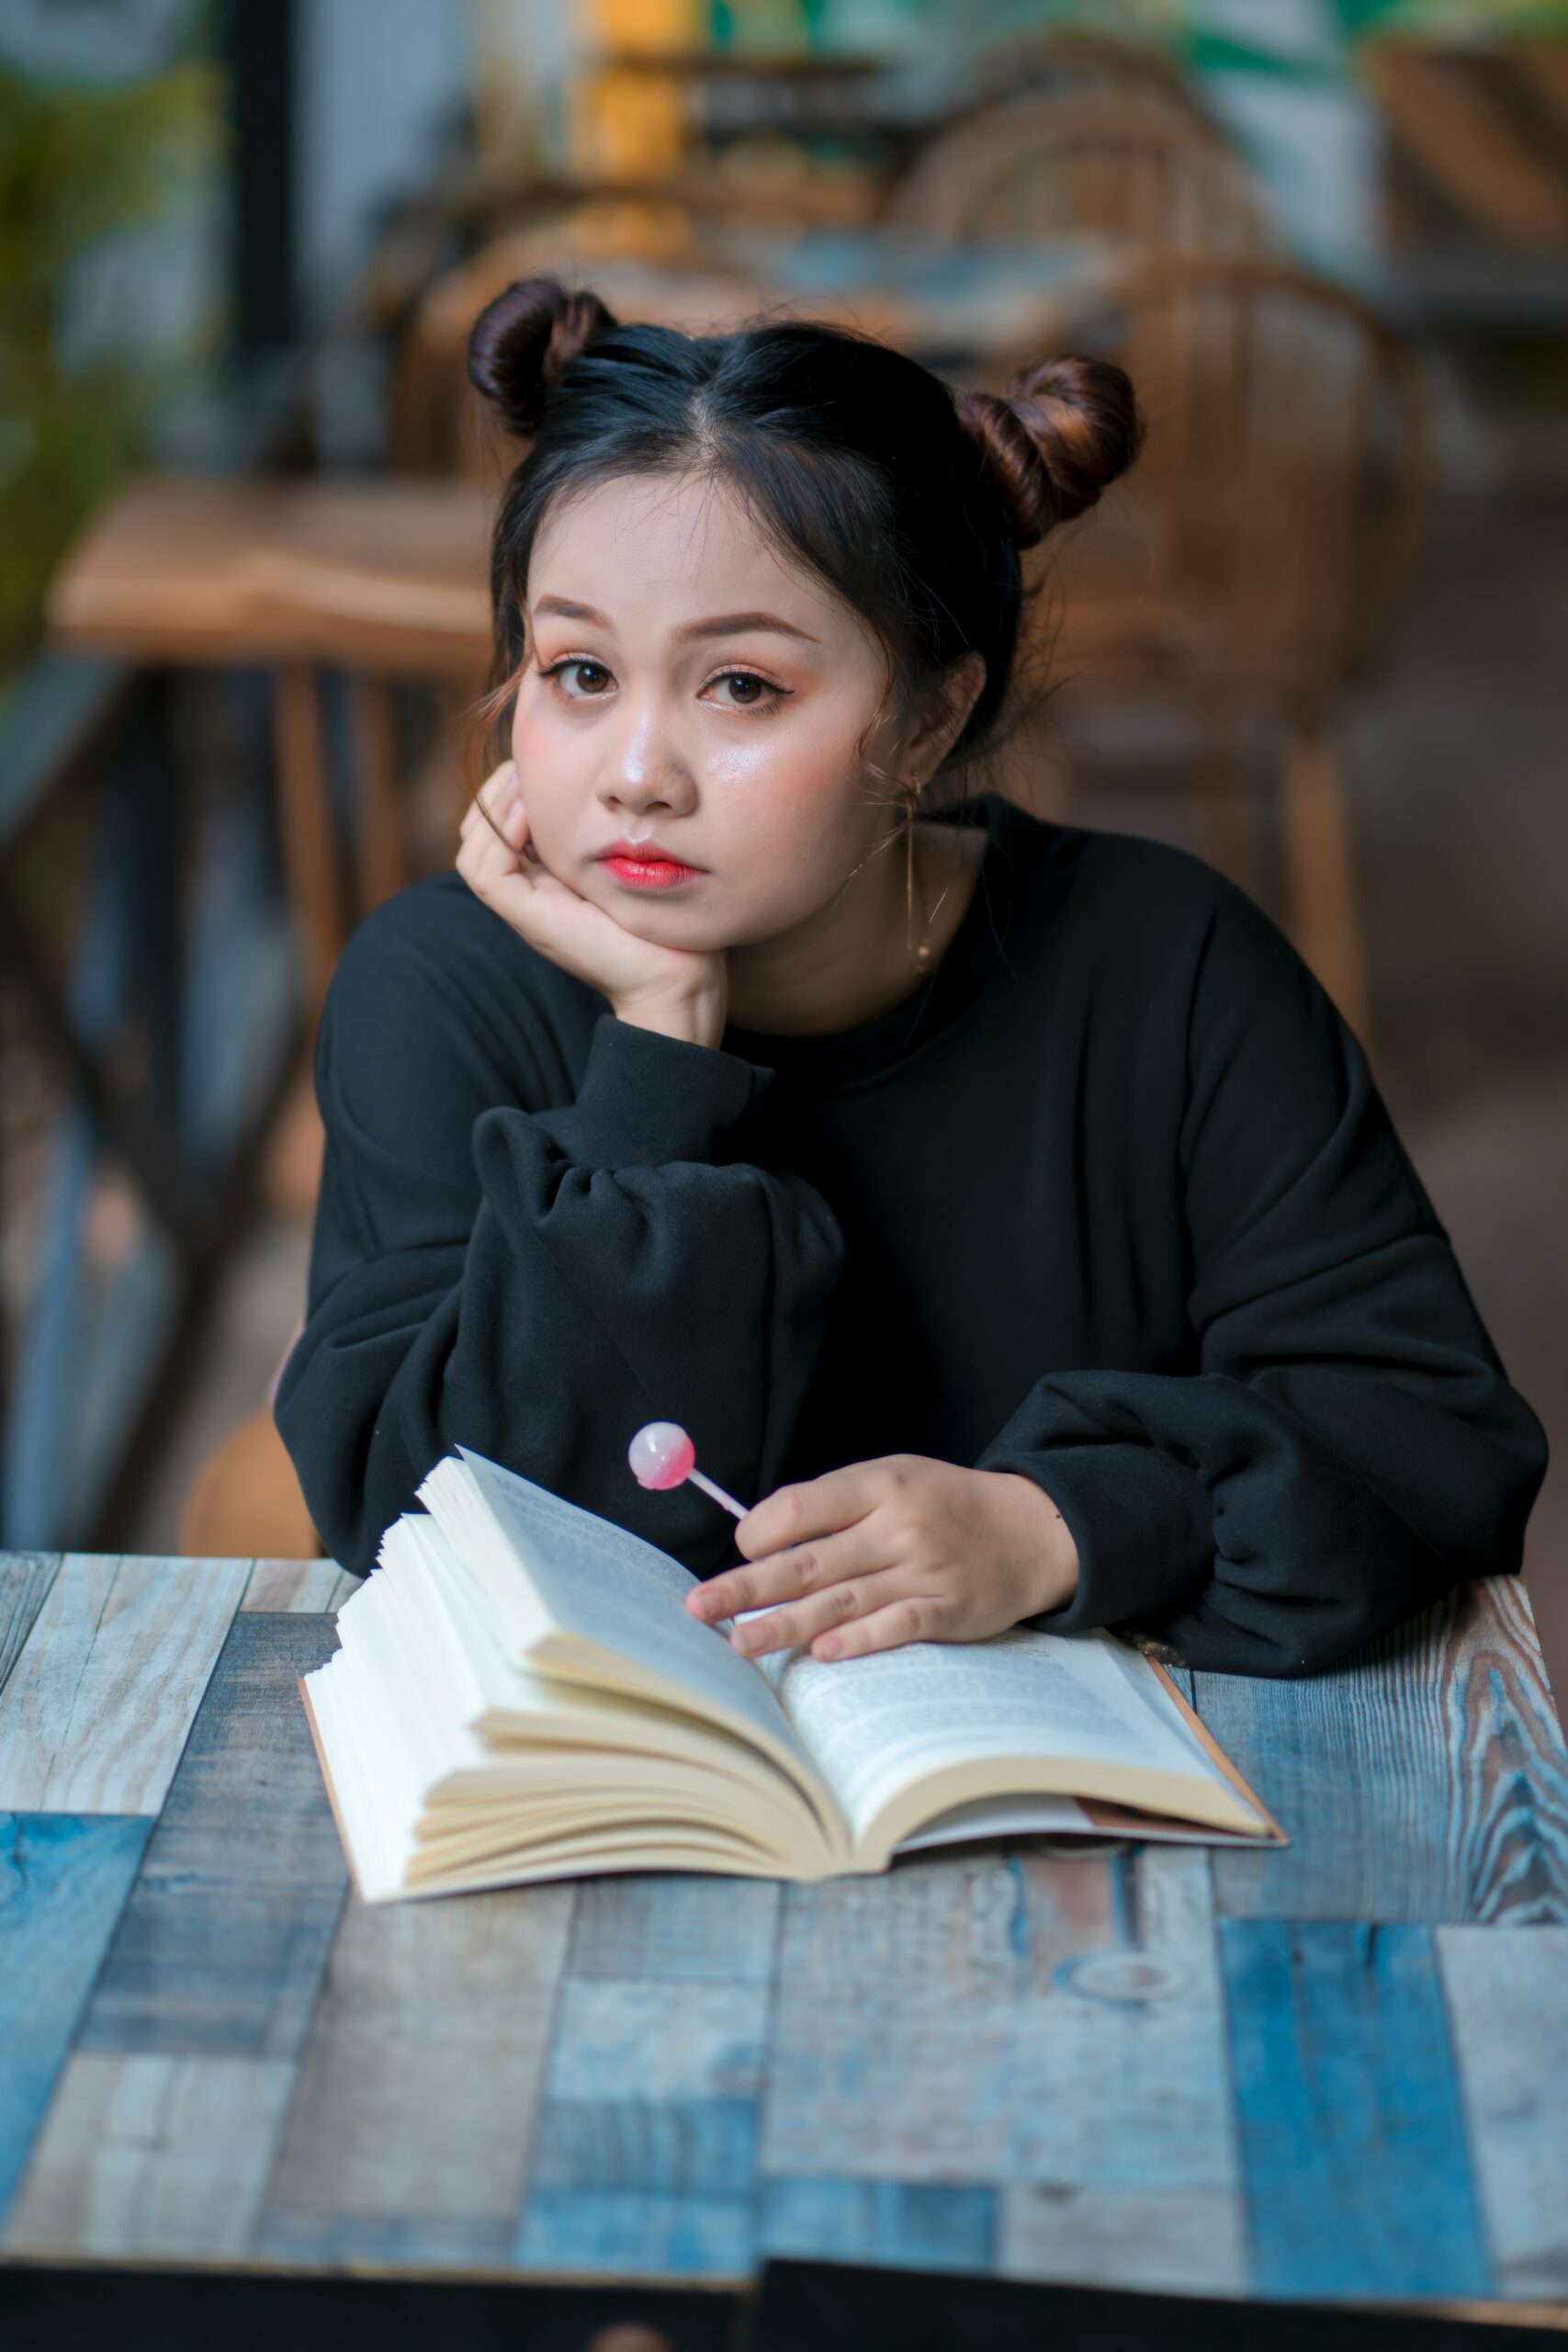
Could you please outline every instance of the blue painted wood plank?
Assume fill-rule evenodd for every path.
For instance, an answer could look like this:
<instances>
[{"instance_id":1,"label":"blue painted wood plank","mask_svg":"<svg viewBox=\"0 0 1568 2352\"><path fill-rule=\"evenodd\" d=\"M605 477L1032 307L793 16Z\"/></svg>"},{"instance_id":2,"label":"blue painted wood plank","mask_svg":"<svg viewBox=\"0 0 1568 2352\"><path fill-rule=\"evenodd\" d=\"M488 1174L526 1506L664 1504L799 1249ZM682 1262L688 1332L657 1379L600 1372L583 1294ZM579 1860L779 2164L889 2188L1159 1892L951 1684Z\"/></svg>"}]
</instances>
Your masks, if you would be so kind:
<instances>
[{"instance_id":1,"label":"blue painted wood plank","mask_svg":"<svg viewBox=\"0 0 1568 2352\"><path fill-rule=\"evenodd\" d=\"M999 2191L995 2269L1002 2276L1101 2288L1223 2297L1244 2296L1250 2283L1245 2222L1239 2194L1203 2189L1145 2191L1030 2185L1008 2187Z\"/></svg>"},{"instance_id":2,"label":"blue painted wood plank","mask_svg":"<svg viewBox=\"0 0 1568 2352\"><path fill-rule=\"evenodd\" d=\"M753 2268L754 2212L750 2196L700 2195L690 2190L544 2188L532 2195L516 2259L520 2269L587 2274L599 2278L719 2280L750 2278Z\"/></svg>"},{"instance_id":3,"label":"blue painted wood plank","mask_svg":"<svg viewBox=\"0 0 1568 2352\"><path fill-rule=\"evenodd\" d=\"M1016 1850L951 1848L875 1877L850 1877L787 1889L761 2159L767 2176L1150 2191L1236 2189L1234 2130L1225 2082L1224 2011L1205 1854L1189 1847L1144 1848L1135 1860L1046 1857L1021 1842Z\"/></svg>"},{"instance_id":4,"label":"blue painted wood plank","mask_svg":"<svg viewBox=\"0 0 1568 2352\"><path fill-rule=\"evenodd\" d=\"M1568 1921L1568 1757L1537 1641L1527 1592L1516 1578L1498 1578L1465 1587L1424 1616L1385 1636L1343 1668L1294 1680L1196 1674L1194 1702L1203 1720L1294 1841L1285 1850L1215 1852L1217 1908L1226 1916L1436 1925L1501 1921L1515 1926Z\"/></svg>"},{"instance_id":5,"label":"blue painted wood plank","mask_svg":"<svg viewBox=\"0 0 1568 2352\"><path fill-rule=\"evenodd\" d=\"M292 2086L293 2066L286 2060L99 2054L74 2050L66 2061L7 2218L0 2256L70 2263L127 2259L225 2263L243 2253Z\"/></svg>"},{"instance_id":6,"label":"blue painted wood plank","mask_svg":"<svg viewBox=\"0 0 1568 2352\"><path fill-rule=\"evenodd\" d=\"M343 2261L391 2259L402 2266L472 2263L494 2269L508 2259L516 2227L577 1887L567 1881L417 1904L348 1905L333 1950L251 2251L268 2258Z\"/></svg>"},{"instance_id":7,"label":"blue painted wood plank","mask_svg":"<svg viewBox=\"0 0 1568 2352\"><path fill-rule=\"evenodd\" d=\"M585 1879L579 1886L567 1972L574 1978L766 1984L771 1982L781 1892L778 1883L727 1879L712 1873L648 1872Z\"/></svg>"},{"instance_id":8,"label":"blue painted wood plank","mask_svg":"<svg viewBox=\"0 0 1568 2352\"><path fill-rule=\"evenodd\" d=\"M569 1978L561 1985L549 2065L532 2149L515 2256L523 2267L559 2268L591 2257L596 2270L678 2276L735 2273L749 2267L753 2240L758 2109L764 2075L770 1996L768 1985Z\"/></svg>"},{"instance_id":9,"label":"blue painted wood plank","mask_svg":"<svg viewBox=\"0 0 1568 2352\"><path fill-rule=\"evenodd\" d=\"M916 2269L953 2270L989 2275L997 2267L998 2199L995 2189L973 2185L915 2183L859 2179L769 2177L761 2183L758 2254L768 2257L855 2262Z\"/></svg>"},{"instance_id":10,"label":"blue painted wood plank","mask_svg":"<svg viewBox=\"0 0 1568 2352\"><path fill-rule=\"evenodd\" d=\"M1235 2104L1256 2293L1281 2299L1483 2298L1492 2290L1433 1939L1426 1928L1228 1919L1220 1923Z\"/></svg>"},{"instance_id":11,"label":"blue painted wood plank","mask_svg":"<svg viewBox=\"0 0 1568 2352\"><path fill-rule=\"evenodd\" d=\"M1499 2291L1510 2298L1568 2301L1568 1928L1439 1928L1436 1942L1465 2109L1473 2172Z\"/></svg>"},{"instance_id":12,"label":"blue painted wood plank","mask_svg":"<svg viewBox=\"0 0 1568 2352\"><path fill-rule=\"evenodd\" d=\"M239 1612L231 1623L81 2029L81 2049L119 2054L266 2058L296 2057L303 2041L348 1888L347 1870L297 1687L299 1676L322 1662L336 1645L331 1616Z\"/></svg>"},{"instance_id":13,"label":"blue painted wood plank","mask_svg":"<svg viewBox=\"0 0 1568 2352\"><path fill-rule=\"evenodd\" d=\"M10 2201L54 2086L95 1975L136 1874L152 1825L146 1818L0 1813L0 2217Z\"/></svg>"}]
</instances>

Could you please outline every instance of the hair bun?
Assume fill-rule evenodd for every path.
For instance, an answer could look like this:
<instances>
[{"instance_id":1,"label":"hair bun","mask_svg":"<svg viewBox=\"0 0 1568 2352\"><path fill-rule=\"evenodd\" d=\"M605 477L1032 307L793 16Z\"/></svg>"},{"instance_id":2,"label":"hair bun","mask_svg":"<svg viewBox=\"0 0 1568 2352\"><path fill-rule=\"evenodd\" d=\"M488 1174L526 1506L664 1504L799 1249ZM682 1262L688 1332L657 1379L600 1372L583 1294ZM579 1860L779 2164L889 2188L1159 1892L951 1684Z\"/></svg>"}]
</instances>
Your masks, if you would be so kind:
<instances>
[{"instance_id":1,"label":"hair bun","mask_svg":"<svg viewBox=\"0 0 1568 2352\"><path fill-rule=\"evenodd\" d=\"M469 379L517 434L533 434L541 420L548 390L558 384L570 365L592 339L615 328L618 323L598 296L589 291L571 293L552 277L517 279L491 300L480 313L469 334L468 367Z\"/></svg>"},{"instance_id":2,"label":"hair bun","mask_svg":"<svg viewBox=\"0 0 1568 2352\"><path fill-rule=\"evenodd\" d=\"M964 393L957 402L959 422L978 446L1003 499L1020 550L1037 544L1052 528L1088 509L1133 462L1142 445L1145 429L1128 374L1114 362L1064 354L1011 378L1002 396L982 391Z\"/></svg>"}]
</instances>

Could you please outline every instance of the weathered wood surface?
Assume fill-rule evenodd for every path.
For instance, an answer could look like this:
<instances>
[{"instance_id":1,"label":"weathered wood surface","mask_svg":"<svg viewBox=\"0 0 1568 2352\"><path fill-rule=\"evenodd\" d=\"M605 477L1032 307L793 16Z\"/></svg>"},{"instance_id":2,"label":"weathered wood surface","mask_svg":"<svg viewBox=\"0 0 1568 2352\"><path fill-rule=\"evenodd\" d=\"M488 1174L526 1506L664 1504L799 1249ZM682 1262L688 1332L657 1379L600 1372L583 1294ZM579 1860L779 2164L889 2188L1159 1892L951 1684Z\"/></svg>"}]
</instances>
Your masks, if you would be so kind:
<instances>
[{"instance_id":1,"label":"weathered wood surface","mask_svg":"<svg viewBox=\"0 0 1568 2352\"><path fill-rule=\"evenodd\" d=\"M1517 1587L1475 1593L1356 1668L1304 1685L1195 1677L1195 1699L1297 1840L1280 1857L1154 1847L1069 1860L1018 1841L908 1859L882 1878L784 1887L689 1874L618 1876L406 1905L364 1906L354 1897L295 1686L333 1647L344 1582L331 1563L66 1562L0 1562L0 1626L13 1628L1 1756L35 1801L0 1819L0 2256L452 2275L744 2280L773 2255L1218 2295L1568 2302L1568 1928L1551 1926L1568 1872L1563 1751Z\"/></svg>"},{"instance_id":2,"label":"weathered wood surface","mask_svg":"<svg viewBox=\"0 0 1568 2352\"><path fill-rule=\"evenodd\" d=\"M298 1678L331 1654L336 1638L328 1617L244 1613L235 1616L77 2034L80 2049L118 2054L296 2058L303 2045L350 1881L298 1692Z\"/></svg>"},{"instance_id":3,"label":"weathered wood surface","mask_svg":"<svg viewBox=\"0 0 1568 2352\"><path fill-rule=\"evenodd\" d=\"M1201 1674L1192 1677L1194 1702L1202 1719L1291 1834L1292 1847L1269 1853L1229 1851L1214 1860L1217 1899L1223 1915L1371 1923L1568 1922L1568 1759L1523 1584L1504 1577L1464 1589L1347 1667L1292 1682Z\"/></svg>"},{"instance_id":4,"label":"weathered wood surface","mask_svg":"<svg viewBox=\"0 0 1568 2352\"><path fill-rule=\"evenodd\" d=\"M1247 2187L1254 2284L1268 2297L1483 2298L1490 2282L1430 1929L1251 1919L1222 1923L1236 2112Z\"/></svg>"},{"instance_id":5,"label":"weathered wood surface","mask_svg":"<svg viewBox=\"0 0 1568 2352\"><path fill-rule=\"evenodd\" d=\"M79 2052L68 2062L0 2246L35 2256L220 2260L243 2255L249 2248L269 2157L292 2088L293 2068L284 2062L141 2054L121 2056Z\"/></svg>"},{"instance_id":6,"label":"weathered wood surface","mask_svg":"<svg viewBox=\"0 0 1568 2352\"><path fill-rule=\"evenodd\" d=\"M310 1613L333 1613L349 1594L359 1588L361 1579L343 1570L332 1559L284 1560L258 1558L253 1565L240 1606L245 1611Z\"/></svg>"},{"instance_id":7,"label":"weathered wood surface","mask_svg":"<svg viewBox=\"0 0 1568 2352\"><path fill-rule=\"evenodd\" d=\"M28 1815L0 1813L0 2214L4 2211L52 2093L104 1951L124 1905L152 1826L142 1817Z\"/></svg>"},{"instance_id":8,"label":"weathered wood surface","mask_svg":"<svg viewBox=\"0 0 1568 2352\"><path fill-rule=\"evenodd\" d=\"M81 1555L62 1560L0 1697L0 1804L17 1811L156 1815L163 1804L195 1713L249 1574L249 1562L148 1559Z\"/></svg>"},{"instance_id":9,"label":"weathered wood surface","mask_svg":"<svg viewBox=\"0 0 1568 2352\"><path fill-rule=\"evenodd\" d=\"M843 1879L787 1890L763 2164L775 2176L1050 2184L1064 2188L1234 2190L1237 2181L1224 2067L1223 2015L1205 1858L1197 1849L1145 1849L1137 1866L972 1847L903 1862L885 1878ZM1132 1901L1119 1900L1118 1880L1131 1882Z\"/></svg>"},{"instance_id":10,"label":"weathered wood surface","mask_svg":"<svg viewBox=\"0 0 1568 2352\"><path fill-rule=\"evenodd\" d=\"M525 2188L526 2163L575 1890L565 1884L535 1889L524 1904L508 1893L480 1894L460 1904L366 1906L352 1898L335 1938L298 2073L298 2087L255 2236L259 2251L287 2258L355 2258L500 2267L506 2262Z\"/></svg>"},{"instance_id":11,"label":"weathered wood surface","mask_svg":"<svg viewBox=\"0 0 1568 2352\"><path fill-rule=\"evenodd\" d=\"M4 1687L27 1640L60 1566L60 1555L34 1554L0 1555L0 1691Z\"/></svg>"},{"instance_id":12,"label":"weathered wood surface","mask_svg":"<svg viewBox=\"0 0 1568 2352\"><path fill-rule=\"evenodd\" d=\"M1526 2299L1568 2299L1568 1928L1495 1930L1473 1927L1448 1927L1436 1932L1438 1963L1455 2046L1476 2183L1500 2294Z\"/></svg>"},{"instance_id":13,"label":"weathered wood surface","mask_svg":"<svg viewBox=\"0 0 1568 2352\"><path fill-rule=\"evenodd\" d=\"M514 2257L525 2268L616 2275L745 2275L754 2261L758 2120L766 2075L775 1930L782 1889L770 1883L732 1887L735 1901L718 1899L721 1882L697 1874L608 1876L582 1885L558 2001Z\"/></svg>"}]
</instances>

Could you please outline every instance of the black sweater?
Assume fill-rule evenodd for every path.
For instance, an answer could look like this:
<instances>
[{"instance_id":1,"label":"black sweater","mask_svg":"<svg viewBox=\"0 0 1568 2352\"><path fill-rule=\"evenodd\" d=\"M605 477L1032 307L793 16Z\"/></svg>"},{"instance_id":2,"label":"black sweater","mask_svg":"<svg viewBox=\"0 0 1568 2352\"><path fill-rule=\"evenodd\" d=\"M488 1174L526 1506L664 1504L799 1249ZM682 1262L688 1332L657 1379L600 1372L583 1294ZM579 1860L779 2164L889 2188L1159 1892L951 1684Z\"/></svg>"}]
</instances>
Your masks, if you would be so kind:
<instances>
[{"instance_id":1,"label":"black sweater","mask_svg":"<svg viewBox=\"0 0 1568 2352\"><path fill-rule=\"evenodd\" d=\"M1546 1454L1539 1422L1508 1384L1355 1040L1289 944L1247 897L1194 858L1143 841L1049 825L992 794L971 805L990 836L976 893L944 957L914 997L857 1030L807 1038L728 1029L716 1049L627 1025L446 873L402 892L359 926L334 974L320 1033L316 1075L327 1140L304 1330L279 1381L275 1414L320 1533L346 1568L370 1571L378 1537L438 1457L460 1442L655 1542L705 1577L738 1561L731 1517L694 1487L648 1493L628 1470L627 1442L650 1419L683 1423L704 1470L744 1503L835 1465L901 1451L1035 1477L1065 1513L1082 1562L1077 1599L1036 1624L1138 1628L1196 1667L1277 1674L1325 1663L1471 1576L1514 1571Z\"/></svg>"}]
</instances>

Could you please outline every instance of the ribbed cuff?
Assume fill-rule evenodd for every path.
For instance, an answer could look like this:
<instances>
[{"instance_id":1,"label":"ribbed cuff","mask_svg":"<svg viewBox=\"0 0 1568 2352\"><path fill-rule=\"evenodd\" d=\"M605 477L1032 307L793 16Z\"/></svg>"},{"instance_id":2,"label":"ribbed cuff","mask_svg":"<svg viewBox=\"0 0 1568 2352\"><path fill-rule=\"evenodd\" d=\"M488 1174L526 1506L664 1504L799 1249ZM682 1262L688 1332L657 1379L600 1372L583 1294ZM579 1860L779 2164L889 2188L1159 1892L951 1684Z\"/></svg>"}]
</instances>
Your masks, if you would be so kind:
<instances>
[{"instance_id":1,"label":"ribbed cuff","mask_svg":"<svg viewBox=\"0 0 1568 2352\"><path fill-rule=\"evenodd\" d=\"M1077 1548L1080 1573L1077 1591L1069 1604L1025 1621L1038 1630L1063 1634L1151 1619L1176 1606L1212 1573L1214 1545L1210 1499L1195 1473L1149 1444L1111 1441L1045 1450L987 1453L975 1466L990 1472L1018 1472L1033 1479L1059 1509Z\"/></svg>"},{"instance_id":2,"label":"ribbed cuff","mask_svg":"<svg viewBox=\"0 0 1568 2352\"><path fill-rule=\"evenodd\" d=\"M718 1162L737 1155L740 1140L765 1109L775 1080L773 1070L724 1051L641 1027L604 1012L596 1023L575 1103L535 1116L576 1165L597 1168L660 1164L681 1160Z\"/></svg>"}]
</instances>

